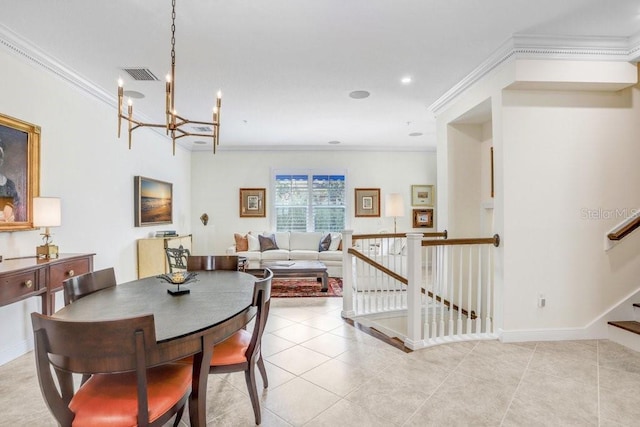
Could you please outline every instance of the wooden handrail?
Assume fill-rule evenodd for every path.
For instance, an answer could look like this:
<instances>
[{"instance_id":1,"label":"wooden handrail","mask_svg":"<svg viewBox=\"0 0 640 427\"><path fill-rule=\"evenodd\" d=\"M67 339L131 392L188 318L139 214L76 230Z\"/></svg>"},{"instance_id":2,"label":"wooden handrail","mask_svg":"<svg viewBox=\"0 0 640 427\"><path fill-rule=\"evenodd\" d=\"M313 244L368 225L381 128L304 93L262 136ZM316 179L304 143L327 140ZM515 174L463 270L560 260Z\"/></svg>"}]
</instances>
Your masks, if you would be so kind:
<instances>
[{"instance_id":1,"label":"wooden handrail","mask_svg":"<svg viewBox=\"0 0 640 427\"><path fill-rule=\"evenodd\" d=\"M401 276L389 269L373 260L354 248L349 248L348 253L352 255L361 260L367 264L388 275L408 286L408 279Z\"/></svg>"},{"instance_id":2,"label":"wooden handrail","mask_svg":"<svg viewBox=\"0 0 640 427\"><path fill-rule=\"evenodd\" d=\"M482 244L491 244L498 248L500 241L500 237L497 233L493 237L489 238L461 238L457 239L437 240L423 240L421 243L422 246L442 246L459 245Z\"/></svg>"},{"instance_id":3,"label":"wooden handrail","mask_svg":"<svg viewBox=\"0 0 640 427\"><path fill-rule=\"evenodd\" d=\"M635 219L628 223L624 224L617 229L607 235L608 240L618 241L622 239L638 228L640 227L640 214L636 214Z\"/></svg>"},{"instance_id":4,"label":"wooden handrail","mask_svg":"<svg viewBox=\"0 0 640 427\"><path fill-rule=\"evenodd\" d=\"M363 262L384 273L392 277L403 284L408 286L408 279L392 271L363 254L355 248L349 248L348 253L363 261ZM443 302L445 306L456 311L460 311L464 315L473 319L477 317L474 311L469 312L467 310L456 305L438 295L434 295L431 291L427 291L423 288L421 288L421 293L427 295L431 298L435 298L436 302Z\"/></svg>"},{"instance_id":5,"label":"wooden handrail","mask_svg":"<svg viewBox=\"0 0 640 427\"><path fill-rule=\"evenodd\" d=\"M372 239L389 238L401 238L406 237L406 233L380 233L378 234L356 234L352 235L352 240ZM441 237L447 240L448 233L446 229L442 232L430 232L422 233L424 237L434 237L436 238Z\"/></svg>"}]
</instances>

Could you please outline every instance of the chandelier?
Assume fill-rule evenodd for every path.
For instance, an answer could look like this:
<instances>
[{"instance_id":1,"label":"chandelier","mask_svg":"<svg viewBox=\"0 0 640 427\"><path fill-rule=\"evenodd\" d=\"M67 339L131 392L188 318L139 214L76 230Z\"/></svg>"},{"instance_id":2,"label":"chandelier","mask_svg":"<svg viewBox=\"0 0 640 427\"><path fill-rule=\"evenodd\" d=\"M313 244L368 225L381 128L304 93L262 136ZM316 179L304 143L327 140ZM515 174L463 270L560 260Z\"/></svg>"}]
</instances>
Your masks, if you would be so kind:
<instances>
[{"instance_id":1,"label":"chandelier","mask_svg":"<svg viewBox=\"0 0 640 427\"><path fill-rule=\"evenodd\" d=\"M213 142L213 153L215 154L217 145L219 145L219 136L221 101L221 92L218 91L215 105L213 109L212 122L194 121L185 118L177 114L174 101L175 95L175 19L176 16L175 7L176 1L172 0L171 50L171 68L170 73L166 77L166 105L165 107L166 123L162 124L146 123L137 120L133 118L133 104L131 98L128 99L127 114L123 113L123 102L124 90L122 78L118 80L118 137L120 139L122 123L122 119L126 120L128 124L129 150L132 145L132 132L140 127L145 127L166 128L166 135L170 135L173 143L173 154L175 157L176 140L185 137L191 136L211 138ZM184 126L191 125L212 126L211 133L201 133L189 132Z\"/></svg>"}]
</instances>

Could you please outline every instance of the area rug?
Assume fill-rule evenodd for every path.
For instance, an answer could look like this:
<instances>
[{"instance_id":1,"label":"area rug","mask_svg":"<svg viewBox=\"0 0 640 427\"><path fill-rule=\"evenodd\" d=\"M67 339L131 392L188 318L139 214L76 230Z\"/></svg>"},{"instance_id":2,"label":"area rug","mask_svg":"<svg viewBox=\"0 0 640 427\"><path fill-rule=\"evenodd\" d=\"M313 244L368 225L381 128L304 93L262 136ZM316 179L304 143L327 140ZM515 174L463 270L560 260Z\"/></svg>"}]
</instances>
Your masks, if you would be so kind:
<instances>
[{"instance_id":1,"label":"area rug","mask_svg":"<svg viewBox=\"0 0 640 427\"><path fill-rule=\"evenodd\" d=\"M271 297L342 297L342 278L329 278L328 285L328 292L321 292L322 284L314 279L272 279L272 286Z\"/></svg>"}]
</instances>

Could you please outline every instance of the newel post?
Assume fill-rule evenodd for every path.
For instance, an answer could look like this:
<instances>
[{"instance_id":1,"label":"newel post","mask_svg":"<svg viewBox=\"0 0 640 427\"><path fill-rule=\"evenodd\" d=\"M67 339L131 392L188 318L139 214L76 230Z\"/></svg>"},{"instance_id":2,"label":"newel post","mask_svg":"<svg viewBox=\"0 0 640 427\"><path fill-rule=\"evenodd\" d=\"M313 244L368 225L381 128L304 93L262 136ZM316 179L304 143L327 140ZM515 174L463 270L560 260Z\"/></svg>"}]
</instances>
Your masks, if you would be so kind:
<instances>
[{"instance_id":1,"label":"newel post","mask_svg":"<svg viewBox=\"0 0 640 427\"><path fill-rule=\"evenodd\" d=\"M348 249L353 246L352 241L353 230L342 230L342 263L343 297L343 309L341 315L344 318L351 318L356 314L353 306L353 270L352 266L353 262L353 256L348 253Z\"/></svg>"},{"instance_id":2,"label":"newel post","mask_svg":"<svg viewBox=\"0 0 640 427\"><path fill-rule=\"evenodd\" d=\"M423 325L421 307L422 303L421 292L423 280L422 279L422 247L421 242L424 235L415 233L407 233L407 277L408 281L407 298L407 337L405 341L405 346L411 349L418 349L424 346L423 342L422 323Z\"/></svg>"}]
</instances>

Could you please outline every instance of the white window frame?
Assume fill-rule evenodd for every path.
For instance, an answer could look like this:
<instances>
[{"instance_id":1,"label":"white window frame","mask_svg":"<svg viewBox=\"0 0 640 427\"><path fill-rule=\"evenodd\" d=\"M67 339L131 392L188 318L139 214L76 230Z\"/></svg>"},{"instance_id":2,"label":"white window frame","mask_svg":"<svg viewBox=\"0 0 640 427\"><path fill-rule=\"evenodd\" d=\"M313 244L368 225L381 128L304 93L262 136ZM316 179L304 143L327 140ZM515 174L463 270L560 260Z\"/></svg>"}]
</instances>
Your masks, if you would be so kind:
<instances>
[{"instance_id":1,"label":"white window frame","mask_svg":"<svg viewBox=\"0 0 640 427\"><path fill-rule=\"evenodd\" d=\"M271 169L270 176L269 206L270 225L272 230L276 230L277 226L276 209L276 175L305 175L309 176L318 175L340 175L344 176L345 188L345 220L344 218L345 229L349 229L350 225L350 202L347 169L304 168L279 168L277 169ZM313 219L307 216L307 231L313 231L309 229ZM310 209L308 215L312 215Z\"/></svg>"}]
</instances>

